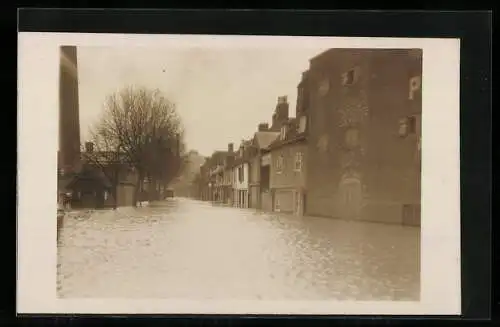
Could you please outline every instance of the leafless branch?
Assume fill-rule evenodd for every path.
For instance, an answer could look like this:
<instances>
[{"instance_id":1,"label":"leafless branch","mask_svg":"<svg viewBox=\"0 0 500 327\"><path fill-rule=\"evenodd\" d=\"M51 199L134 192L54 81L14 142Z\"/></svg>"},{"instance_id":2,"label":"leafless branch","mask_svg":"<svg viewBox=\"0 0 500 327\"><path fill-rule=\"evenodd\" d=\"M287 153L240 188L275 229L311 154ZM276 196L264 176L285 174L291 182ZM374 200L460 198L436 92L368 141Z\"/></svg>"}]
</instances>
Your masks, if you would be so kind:
<instances>
[{"instance_id":1,"label":"leafless branch","mask_svg":"<svg viewBox=\"0 0 500 327\"><path fill-rule=\"evenodd\" d=\"M183 150L183 132L182 122L178 114L175 104L168 99L157 89L153 90L143 87L128 86L105 98L102 114L98 123L92 130L93 141L96 145L97 152L107 152L120 154L138 172L140 182L145 176L167 184L180 173L183 159L180 155Z\"/></svg>"}]
</instances>

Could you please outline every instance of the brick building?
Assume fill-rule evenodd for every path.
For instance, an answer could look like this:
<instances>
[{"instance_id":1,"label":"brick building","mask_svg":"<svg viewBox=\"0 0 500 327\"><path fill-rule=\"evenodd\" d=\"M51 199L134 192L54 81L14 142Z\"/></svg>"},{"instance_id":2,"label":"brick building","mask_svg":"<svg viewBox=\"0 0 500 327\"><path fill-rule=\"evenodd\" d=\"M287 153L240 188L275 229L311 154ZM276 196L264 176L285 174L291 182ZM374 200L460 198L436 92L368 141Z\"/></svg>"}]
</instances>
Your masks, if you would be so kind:
<instances>
[{"instance_id":1,"label":"brick building","mask_svg":"<svg viewBox=\"0 0 500 327\"><path fill-rule=\"evenodd\" d=\"M273 207L273 201L272 197L270 184L271 176L271 154L268 146L267 148L262 149L260 156L260 163L259 190L260 188L259 209L265 211L272 211Z\"/></svg>"},{"instance_id":2,"label":"brick building","mask_svg":"<svg viewBox=\"0 0 500 327\"><path fill-rule=\"evenodd\" d=\"M311 59L307 80L309 92L306 104L309 120L307 177L308 189L306 211L311 215L338 217L415 225L420 225L420 147L422 103L421 96L422 55L421 49L331 49Z\"/></svg>"},{"instance_id":3,"label":"brick building","mask_svg":"<svg viewBox=\"0 0 500 327\"><path fill-rule=\"evenodd\" d=\"M258 130L254 135L251 145L252 150L249 154L249 187L250 201L249 206L252 208L261 209L261 195L262 191L261 186L261 175L268 184L264 183L264 190L269 190L269 169L262 169L261 164L263 151L278 137L279 133L277 132L270 131L267 123L262 123L258 125Z\"/></svg>"},{"instance_id":4,"label":"brick building","mask_svg":"<svg viewBox=\"0 0 500 327\"><path fill-rule=\"evenodd\" d=\"M306 125L307 119L305 107L303 105L303 95L299 92L295 118L289 118L286 122L282 122L280 128L280 132L277 139L270 144L268 148L270 157L265 161L270 162L270 187L272 203L272 211L292 213L298 215L302 215L304 211L305 198L306 194L307 168L306 162L307 152Z\"/></svg>"}]
</instances>

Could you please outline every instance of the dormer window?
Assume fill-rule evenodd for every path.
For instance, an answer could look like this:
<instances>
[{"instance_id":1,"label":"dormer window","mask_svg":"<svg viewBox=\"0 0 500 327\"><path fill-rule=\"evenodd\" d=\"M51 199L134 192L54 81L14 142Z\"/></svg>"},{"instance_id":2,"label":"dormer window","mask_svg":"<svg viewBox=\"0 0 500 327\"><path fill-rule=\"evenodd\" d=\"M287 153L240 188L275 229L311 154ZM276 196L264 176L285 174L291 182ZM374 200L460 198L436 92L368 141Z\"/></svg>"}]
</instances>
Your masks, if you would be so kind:
<instances>
[{"instance_id":1,"label":"dormer window","mask_svg":"<svg viewBox=\"0 0 500 327\"><path fill-rule=\"evenodd\" d=\"M285 140L286 136L287 128L286 128L287 126L285 125L281 127L280 135L280 139L283 140Z\"/></svg>"}]
</instances>

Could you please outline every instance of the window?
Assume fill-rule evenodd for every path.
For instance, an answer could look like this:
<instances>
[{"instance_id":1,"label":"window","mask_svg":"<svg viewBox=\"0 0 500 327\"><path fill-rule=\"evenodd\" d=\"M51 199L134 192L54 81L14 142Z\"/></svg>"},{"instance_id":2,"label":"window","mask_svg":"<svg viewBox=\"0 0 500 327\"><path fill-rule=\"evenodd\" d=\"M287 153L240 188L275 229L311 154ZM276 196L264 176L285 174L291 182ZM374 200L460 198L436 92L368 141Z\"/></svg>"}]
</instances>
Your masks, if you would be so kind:
<instances>
[{"instance_id":1,"label":"window","mask_svg":"<svg viewBox=\"0 0 500 327\"><path fill-rule=\"evenodd\" d=\"M276 171L277 173L281 173L282 169L283 171L284 160L283 156L279 156L277 159L276 164Z\"/></svg>"},{"instance_id":2,"label":"window","mask_svg":"<svg viewBox=\"0 0 500 327\"><path fill-rule=\"evenodd\" d=\"M297 106L299 109L300 110L303 106L303 96L304 90L303 92L303 87L299 87L298 89L297 100Z\"/></svg>"},{"instance_id":3,"label":"window","mask_svg":"<svg viewBox=\"0 0 500 327\"><path fill-rule=\"evenodd\" d=\"M238 170L238 179L240 183L244 181L244 172L243 167L239 167Z\"/></svg>"},{"instance_id":4,"label":"window","mask_svg":"<svg viewBox=\"0 0 500 327\"><path fill-rule=\"evenodd\" d=\"M286 125L281 127L280 135L280 139L283 140L286 138Z\"/></svg>"},{"instance_id":5,"label":"window","mask_svg":"<svg viewBox=\"0 0 500 327\"><path fill-rule=\"evenodd\" d=\"M320 95L322 96L327 94L330 88L330 84L328 79L326 78L323 80L322 80L319 86L319 90L318 90Z\"/></svg>"},{"instance_id":6,"label":"window","mask_svg":"<svg viewBox=\"0 0 500 327\"><path fill-rule=\"evenodd\" d=\"M351 85L355 83L356 74L354 73L356 72L355 69L352 69L342 75L342 84L345 85Z\"/></svg>"},{"instance_id":7,"label":"window","mask_svg":"<svg viewBox=\"0 0 500 327\"><path fill-rule=\"evenodd\" d=\"M412 134L416 134L417 132L417 117L415 116L410 116L408 117L400 120L399 133L401 137L405 137Z\"/></svg>"},{"instance_id":8,"label":"window","mask_svg":"<svg viewBox=\"0 0 500 327\"><path fill-rule=\"evenodd\" d=\"M302 170L303 160L303 156L302 152L297 152L295 155L295 161L294 170L296 171L300 171Z\"/></svg>"},{"instance_id":9,"label":"window","mask_svg":"<svg viewBox=\"0 0 500 327\"><path fill-rule=\"evenodd\" d=\"M302 116L301 118L300 116L299 125L299 133L304 133L306 129L307 116L306 118L306 116Z\"/></svg>"},{"instance_id":10,"label":"window","mask_svg":"<svg viewBox=\"0 0 500 327\"><path fill-rule=\"evenodd\" d=\"M416 126L416 118L415 116L411 116L407 118L408 132L408 134L415 134L416 132L417 127Z\"/></svg>"},{"instance_id":11,"label":"window","mask_svg":"<svg viewBox=\"0 0 500 327\"><path fill-rule=\"evenodd\" d=\"M405 119L401 119L399 122L399 134L401 137L405 137L407 134L407 120Z\"/></svg>"},{"instance_id":12,"label":"window","mask_svg":"<svg viewBox=\"0 0 500 327\"><path fill-rule=\"evenodd\" d=\"M348 147L352 148L358 146L359 142L359 132L357 129L351 128L347 130L345 136L345 142Z\"/></svg>"}]
</instances>

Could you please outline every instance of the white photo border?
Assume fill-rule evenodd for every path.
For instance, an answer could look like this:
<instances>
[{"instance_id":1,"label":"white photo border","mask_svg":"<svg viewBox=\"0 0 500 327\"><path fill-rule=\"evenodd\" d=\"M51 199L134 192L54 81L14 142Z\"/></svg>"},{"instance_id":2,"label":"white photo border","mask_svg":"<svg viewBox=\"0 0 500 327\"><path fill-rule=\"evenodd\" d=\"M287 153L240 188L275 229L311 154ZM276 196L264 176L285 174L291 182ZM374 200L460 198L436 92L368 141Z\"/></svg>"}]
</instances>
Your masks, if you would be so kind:
<instances>
[{"instance_id":1,"label":"white photo border","mask_svg":"<svg viewBox=\"0 0 500 327\"><path fill-rule=\"evenodd\" d=\"M206 314L315 314L378 315L385 314L406 315L461 314L460 233L459 94L460 39L367 38L263 36L171 35L101 34L80 33L42 33L20 32L18 36L18 213L17 221L18 249L17 312L23 313ZM419 302L269 301L182 301L150 299L135 300L115 299L58 299L56 295L56 182L58 123L58 70L60 45L93 46L136 46L159 47L183 47L189 46L210 47L287 47L364 48L423 48L422 189L421 259L421 297Z\"/></svg>"}]
</instances>

